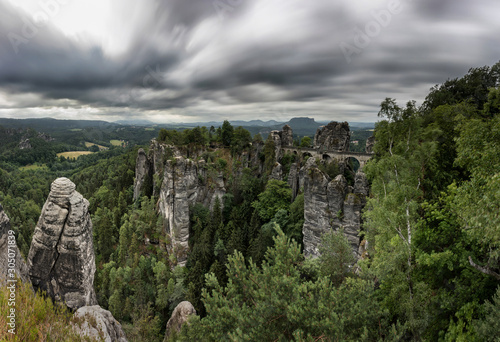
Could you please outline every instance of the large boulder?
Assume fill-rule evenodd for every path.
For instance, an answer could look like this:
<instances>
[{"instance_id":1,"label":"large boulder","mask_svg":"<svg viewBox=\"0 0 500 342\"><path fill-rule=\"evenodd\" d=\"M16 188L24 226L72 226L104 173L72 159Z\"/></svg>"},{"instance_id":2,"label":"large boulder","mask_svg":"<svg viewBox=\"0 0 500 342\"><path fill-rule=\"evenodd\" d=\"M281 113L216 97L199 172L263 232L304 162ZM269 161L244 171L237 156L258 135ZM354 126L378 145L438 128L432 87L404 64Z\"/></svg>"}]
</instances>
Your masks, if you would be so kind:
<instances>
[{"instance_id":1,"label":"large boulder","mask_svg":"<svg viewBox=\"0 0 500 342\"><path fill-rule=\"evenodd\" d=\"M21 255L16 243L14 232L11 228L9 219L3 209L2 205L0 203L0 284L5 284L8 280L15 281L17 276L24 282L29 281L28 268L24 260Z\"/></svg>"},{"instance_id":2,"label":"large boulder","mask_svg":"<svg viewBox=\"0 0 500 342\"><path fill-rule=\"evenodd\" d=\"M349 150L350 138L350 131L349 124L346 122L338 123L340 122L331 121L328 125L318 128L314 138L314 148L318 149L321 151L336 151L341 152Z\"/></svg>"},{"instance_id":3,"label":"large boulder","mask_svg":"<svg viewBox=\"0 0 500 342\"><path fill-rule=\"evenodd\" d=\"M83 306L97 304L96 297L93 286L94 274L96 269L93 245L92 224L88 210L89 202L79 193L75 189L75 184L66 178L58 178L52 183L50 193L46 202L43 207L39 220L35 229L28 257L29 275L34 288L43 290L55 300L63 301L69 308L77 309Z\"/></svg>"},{"instance_id":4,"label":"large boulder","mask_svg":"<svg viewBox=\"0 0 500 342\"><path fill-rule=\"evenodd\" d=\"M75 312L74 317L78 324L74 325L74 329L81 335L97 339L104 339L105 342L127 342L127 340L120 323L116 320L110 312L102 308L98 305L94 305L92 306L85 306L80 308Z\"/></svg>"},{"instance_id":5,"label":"large boulder","mask_svg":"<svg viewBox=\"0 0 500 342\"><path fill-rule=\"evenodd\" d=\"M196 315L196 311L192 304L188 301L183 301L176 306L170 318L167 323L164 342L167 341L170 336L174 331L177 333L181 332L182 325L186 323L188 319L191 315Z\"/></svg>"}]
</instances>

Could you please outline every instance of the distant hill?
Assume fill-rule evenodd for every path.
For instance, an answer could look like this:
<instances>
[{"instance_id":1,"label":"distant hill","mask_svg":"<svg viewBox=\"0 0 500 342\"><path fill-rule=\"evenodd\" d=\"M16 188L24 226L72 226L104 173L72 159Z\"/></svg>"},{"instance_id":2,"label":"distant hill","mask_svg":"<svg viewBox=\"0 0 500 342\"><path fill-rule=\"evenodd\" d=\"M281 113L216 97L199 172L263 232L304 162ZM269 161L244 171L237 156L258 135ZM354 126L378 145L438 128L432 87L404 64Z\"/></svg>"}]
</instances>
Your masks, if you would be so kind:
<instances>
[{"instance_id":1,"label":"distant hill","mask_svg":"<svg viewBox=\"0 0 500 342\"><path fill-rule=\"evenodd\" d=\"M92 127L119 127L120 125L106 121L88 120L62 120L50 118L36 118L22 119L0 118L0 125L6 128L32 128L39 131L50 132L61 129L82 129Z\"/></svg>"},{"instance_id":2,"label":"distant hill","mask_svg":"<svg viewBox=\"0 0 500 342\"><path fill-rule=\"evenodd\" d=\"M157 125L157 123L147 120L142 120L139 119L135 120L119 120L114 122L114 123L122 125L126 125L145 126L152 126Z\"/></svg>"}]
</instances>

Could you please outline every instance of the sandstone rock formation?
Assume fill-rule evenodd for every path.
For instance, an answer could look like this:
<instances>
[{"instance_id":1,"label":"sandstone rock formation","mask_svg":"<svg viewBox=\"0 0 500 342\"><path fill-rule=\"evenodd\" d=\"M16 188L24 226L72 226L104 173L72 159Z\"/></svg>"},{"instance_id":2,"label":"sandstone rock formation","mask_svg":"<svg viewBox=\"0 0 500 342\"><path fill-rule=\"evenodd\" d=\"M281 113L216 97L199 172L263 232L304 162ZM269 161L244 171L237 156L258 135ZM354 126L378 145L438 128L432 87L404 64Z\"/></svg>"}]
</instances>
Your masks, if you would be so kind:
<instances>
[{"instance_id":1,"label":"sandstone rock formation","mask_svg":"<svg viewBox=\"0 0 500 342\"><path fill-rule=\"evenodd\" d=\"M64 301L69 308L77 309L83 306L97 304L93 283L96 267L93 247L92 224L88 210L89 203L75 189L75 184L66 178L58 178L51 184L51 190L35 229L28 257L29 276L35 289L39 288L46 291L53 299Z\"/></svg>"},{"instance_id":2,"label":"sandstone rock formation","mask_svg":"<svg viewBox=\"0 0 500 342\"><path fill-rule=\"evenodd\" d=\"M136 161L135 179L134 186L134 196L133 194L134 201L140 197L143 190L144 184L147 178L151 178L151 165L144 150L142 148L138 150L138 155Z\"/></svg>"},{"instance_id":3,"label":"sandstone rock formation","mask_svg":"<svg viewBox=\"0 0 500 342\"><path fill-rule=\"evenodd\" d=\"M120 323L115 319L109 311L105 310L98 305L88 306L79 308L75 313L74 316L80 324L73 327L80 335L98 339L102 338L107 342L127 342L127 340Z\"/></svg>"},{"instance_id":4,"label":"sandstone rock formation","mask_svg":"<svg viewBox=\"0 0 500 342\"><path fill-rule=\"evenodd\" d=\"M304 219L303 234L304 252L305 256L310 256L315 257L319 256L319 252L318 248L321 241L321 236L331 230L337 230L343 227L345 235L352 245L353 253L357 255L359 250L359 235L361 224L361 211L365 203L365 197L368 193L368 184L366 180L366 176L359 170L356 175L354 187L349 187L346 180L342 174L338 175L332 180L318 168L314 159L310 158L302 169L304 180Z\"/></svg>"},{"instance_id":5,"label":"sandstone rock formation","mask_svg":"<svg viewBox=\"0 0 500 342\"><path fill-rule=\"evenodd\" d=\"M327 125L323 127L318 129L315 135L313 144L314 148L318 149L321 151L348 151L350 142L350 131L349 124L346 122L340 123L333 121Z\"/></svg>"},{"instance_id":6,"label":"sandstone rock formation","mask_svg":"<svg viewBox=\"0 0 500 342\"><path fill-rule=\"evenodd\" d=\"M281 143L282 146L293 146L293 133L292 128L288 125L284 125L282 129L281 140L282 140Z\"/></svg>"},{"instance_id":7,"label":"sandstone rock formation","mask_svg":"<svg viewBox=\"0 0 500 342\"><path fill-rule=\"evenodd\" d=\"M196 203L202 203L206 206L212 208L216 198L222 199L222 197L226 192L224 185L224 181L223 174L220 172L210 177L206 174L206 164L204 160L197 162L181 157L177 157L173 160L167 161L163 177L163 181L159 198L158 206L164 220L165 232L170 235L172 242L172 251L176 254L177 260L179 265L184 266L187 259L189 232L189 208ZM207 181L209 177L212 184L201 184L199 180Z\"/></svg>"},{"instance_id":8,"label":"sandstone rock formation","mask_svg":"<svg viewBox=\"0 0 500 342\"><path fill-rule=\"evenodd\" d=\"M365 149L366 153L373 153L373 147L375 143L375 138L373 135L366 140L366 144Z\"/></svg>"},{"instance_id":9,"label":"sandstone rock formation","mask_svg":"<svg viewBox=\"0 0 500 342\"><path fill-rule=\"evenodd\" d=\"M19 149L23 150L24 149L31 149L32 147L30 141L30 139L22 139L19 144L19 146L18 144Z\"/></svg>"},{"instance_id":10,"label":"sandstone rock formation","mask_svg":"<svg viewBox=\"0 0 500 342\"><path fill-rule=\"evenodd\" d=\"M282 165L278 162L276 162L272 170L270 176L269 174L269 179L282 180L283 176L283 170Z\"/></svg>"},{"instance_id":11,"label":"sandstone rock formation","mask_svg":"<svg viewBox=\"0 0 500 342\"><path fill-rule=\"evenodd\" d=\"M187 322L188 318L192 315L196 315L196 311L192 304L188 301L183 301L177 305L167 323L164 342L167 341L168 338L174 331L178 333L181 329L183 324Z\"/></svg>"},{"instance_id":12,"label":"sandstone rock formation","mask_svg":"<svg viewBox=\"0 0 500 342\"><path fill-rule=\"evenodd\" d=\"M299 172L297 163L292 163L290 166L290 170L288 176L288 184L289 186L292 190L292 202L294 201L297 196L299 192L300 187L299 184Z\"/></svg>"},{"instance_id":13,"label":"sandstone rock formation","mask_svg":"<svg viewBox=\"0 0 500 342\"><path fill-rule=\"evenodd\" d=\"M0 203L0 279L0 284L5 284L9 280L15 280L17 276L24 282L29 281L28 268L16 244L14 233L11 229L9 218L4 211L2 206Z\"/></svg>"},{"instance_id":14,"label":"sandstone rock formation","mask_svg":"<svg viewBox=\"0 0 500 342\"><path fill-rule=\"evenodd\" d=\"M268 139L272 140L274 142L275 150L275 161L281 160L283 154L282 153L282 140L281 135L282 137L282 132L277 130L274 130L270 132Z\"/></svg>"}]
</instances>

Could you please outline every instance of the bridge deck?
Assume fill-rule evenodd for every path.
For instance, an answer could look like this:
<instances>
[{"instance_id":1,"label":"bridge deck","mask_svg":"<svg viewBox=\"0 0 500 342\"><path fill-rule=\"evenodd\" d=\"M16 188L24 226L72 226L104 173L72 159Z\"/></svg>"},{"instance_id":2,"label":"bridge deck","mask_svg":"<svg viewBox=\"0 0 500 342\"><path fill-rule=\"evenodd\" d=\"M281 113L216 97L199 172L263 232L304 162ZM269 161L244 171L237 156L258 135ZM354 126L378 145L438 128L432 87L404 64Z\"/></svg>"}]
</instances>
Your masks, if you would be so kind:
<instances>
[{"instance_id":1,"label":"bridge deck","mask_svg":"<svg viewBox=\"0 0 500 342\"><path fill-rule=\"evenodd\" d=\"M316 154L328 154L342 156L355 156L371 158L375 154L371 153L356 152L344 151L338 151L328 150L324 151L312 148L298 148L286 146L287 147L282 147L283 150L289 151L293 151L298 153L307 152L312 152Z\"/></svg>"}]
</instances>

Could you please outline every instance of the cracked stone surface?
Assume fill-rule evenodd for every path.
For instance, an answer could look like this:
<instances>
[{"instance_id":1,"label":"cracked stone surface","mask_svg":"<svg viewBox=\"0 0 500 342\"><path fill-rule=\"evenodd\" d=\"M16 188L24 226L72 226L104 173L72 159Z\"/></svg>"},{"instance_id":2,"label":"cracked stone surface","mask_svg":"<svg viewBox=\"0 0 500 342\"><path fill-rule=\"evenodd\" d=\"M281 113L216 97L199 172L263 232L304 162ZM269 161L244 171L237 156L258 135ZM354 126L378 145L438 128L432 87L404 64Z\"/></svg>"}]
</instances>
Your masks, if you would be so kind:
<instances>
[{"instance_id":1,"label":"cracked stone surface","mask_svg":"<svg viewBox=\"0 0 500 342\"><path fill-rule=\"evenodd\" d=\"M304 176L304 217L303 234L304 256L319 257L319 246L321 242L321 236L331 230L337 231L343 226L344 234L351 245L354 256L359 257L360 234L362 223L362 217L361 213L366 203L366 197L369 192L369 186L365 174L361 171L356 172L354 187L350 187L342 174L336 176L333 180L319 169L315 161L310 157L301 171Z\"/></svg>"},{"instance_id":2,"label":"cracked stone surface","mask_svg":"<svg viewBox=\"0 0 500 342\"><path fill-rule=\"evenodd\" d=\"M86 306L79 309L75 312L74 317L82 320L83 321L80 327L75 326L75 330L83 336L88 336L92 338L100 339L100 337L103 337L105 342L127 342L127 340L121 325L113 316L110 311L104 309L97 305L92 306Z\"/></svg>"},{"instance_id":3,"label":"cracked stone surface","mask_svg":"<svg viewBox=\"0 0 500 342\"><path fill-rule=\"evenodd\" d=\"M55 300L63 301L69 308L76 309L84 306L97 304L96 297L93 286L94 274L96 270L92 236L92 224L88 210L89 202L79 193L75 189L75 184L66 178L58 178L51 184L51 190L35 229L28 257L29 275L34 288L43 290Z\"/></svg>"}]
</instances>

